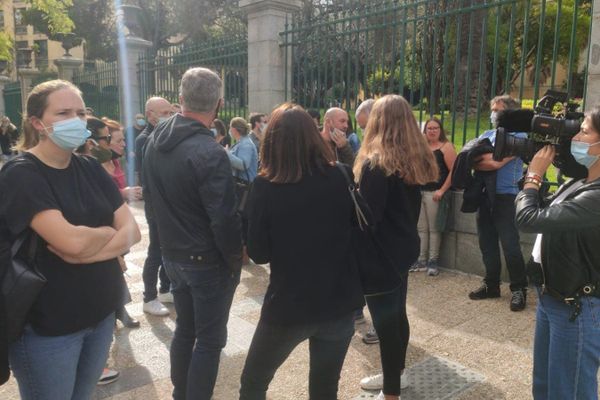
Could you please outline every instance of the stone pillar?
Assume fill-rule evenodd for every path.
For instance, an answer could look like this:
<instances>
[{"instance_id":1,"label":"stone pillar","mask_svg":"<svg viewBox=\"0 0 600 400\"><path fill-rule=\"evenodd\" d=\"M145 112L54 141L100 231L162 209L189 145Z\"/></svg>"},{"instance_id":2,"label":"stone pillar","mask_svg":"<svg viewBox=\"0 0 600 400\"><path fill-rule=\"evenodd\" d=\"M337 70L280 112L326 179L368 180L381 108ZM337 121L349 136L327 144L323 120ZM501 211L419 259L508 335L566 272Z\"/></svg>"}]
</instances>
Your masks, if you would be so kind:
<instances>
[{"instance_id":1,"label":"stone pillar","mask_svg":"<svg viewBox=\"0 0 600 400\"><path fill-rule=\"evenodd\" d=\"M592 27L589 46L590 46L587 72L586 105L586 111L590 110L593 106L600 104L600 0L594 0L593 4Z\"/></svg>"},{"instance_id":2,"label":"stone pillar","mask_svg":"<svg viewBox=\"0 0 600 400\"><path fill-rule=\"evenodd\" d=\"M291 76L291 63L285 59L285 49L280 47L281 39L279 33L285 30L286 17L291 13L300 9L302 4L300 0L239 0L239 6L248 14L248 70L249 112L256 112L269 113L275 106L285 102L285 72L288 67L288 75Z\"/></svg>"},{"instance_id":3,"label":"stone pillar","mask_svg":"<svg viewBox=\"0 0 600 400\"><path fill-rule=\"evenodd\" d=\"M74 72L82 66L84 60L71 56L64 56L59 59L54 60L54 64L58 67L58 78L71 82L73 82Z\"/></svg>"},{"instance_id":4,"label":"stone pillar","mask_svg":"<svg viewBox=\"0 0 600 400\"><path fill-rule=\"evenodd\" d=\"M20 68L18 72L20 79L21 92L22 108L24 114L26 111L26 103L27 97L32 88L32 84L33 80L39 73L38 69L26 68Z\"/></svg>"},{"instance_id":5,"label":"stone pillar","mask_svg":"<svg viewBox=\"0 0 600 400\"><path fill-rule=\"evenodd\" d=\"M138 37L129 36L124 39L126 48L119 51L118 62L120 94L119 102L121 117L121 122L126 126L131 125L133 117L138 112L143 112L143 105L140 101L140 86L138 74L139 73L138 64L140 56L145 53L147 49L151 47L153 43Z\"/></svg>"},{"instance_id":6,"label":"stone pillar","mask_svg":"<svg viewBox=\"0 0 600 400\"><path fill-rule=\"evenodd\" d=\"M4 99L4 88L7 83L11 81L9 77L4 75L0 75L0 116L2 116L6 115L5 112L6 111Z\"/></svg>"}]
</instances>

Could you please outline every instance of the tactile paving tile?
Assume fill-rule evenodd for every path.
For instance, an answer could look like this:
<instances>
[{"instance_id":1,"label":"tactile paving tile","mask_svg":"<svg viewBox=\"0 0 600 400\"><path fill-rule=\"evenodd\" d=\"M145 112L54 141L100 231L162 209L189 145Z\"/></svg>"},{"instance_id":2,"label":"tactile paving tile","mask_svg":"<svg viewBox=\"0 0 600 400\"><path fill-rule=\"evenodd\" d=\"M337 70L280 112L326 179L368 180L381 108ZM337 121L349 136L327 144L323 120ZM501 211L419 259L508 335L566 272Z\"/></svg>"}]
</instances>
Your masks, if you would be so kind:
<instances>
[{"instance_id":1,"label":"tactile paving tile","mask_svg":"<svg viewBox=\"0 0 600 400\"><path fill-rule=\"evenodd\" d=\"M455 362L439 357L430 357L406 369L405 374L408 374L409 388L402 390L401 396L402 400L448 400L452 399L472 386L480 382L484 381L485 377ZM373 399L377 396L378 392L364 392L353 400Z\"/></svg>"}]
</instances>

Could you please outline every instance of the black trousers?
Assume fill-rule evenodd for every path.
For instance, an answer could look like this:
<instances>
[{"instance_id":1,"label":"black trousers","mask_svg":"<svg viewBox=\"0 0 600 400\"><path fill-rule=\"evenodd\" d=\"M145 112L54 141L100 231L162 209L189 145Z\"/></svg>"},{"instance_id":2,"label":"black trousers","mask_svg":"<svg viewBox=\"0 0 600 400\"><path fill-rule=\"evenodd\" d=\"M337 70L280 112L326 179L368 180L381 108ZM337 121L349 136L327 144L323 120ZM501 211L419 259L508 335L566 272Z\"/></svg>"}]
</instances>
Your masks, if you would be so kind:
<instances>
[{"instance_id":1,"label":"black trousers","mask_svg":"<svg viewBox=\"0 0 600 400\"><path fill-rule=\"evenodd\" d=\"M366 296L366 302L372 317L374 327L378 335L383 373L383 394L400 396L401 371L405 369L405 361L410 333L409 323L406 312L407 284L409 275L405 274L399 287L388 293Z\"/></svg>"},{"instance_id":2,"label":"black trousers","mask_svg":"<svg viewBox=\"0 0 600 400\"><path fill-rule=\"evenodd\" d=\"M148 302L156 299L158 294L157 289L157 283L160 276L160 293L166 293L170 291L170 281L163 266L162 255L159 239L158 229L155 220L150 218L147 220L149 229L149 242L146 259L144 263L142 276L144 285L143 301Z\"/></svg>"},{"instance_id":3,"label":"black trousers","mask_svg":"<svg viewBox=\"0 0 600 400\"><path fill-rule=\"evenodd\" d=\"M485 269L485 275L484 282L491 287L498 287L500 283L501 267L501 258L499 240L502 246L509 275L511 291L526 288L527 282L524 259L521 250L519 233L515 223L515 195L505 194L499 194L495 196L493 207L489 204L487 197L481 204L477 217L477 224L479 243Z\"/></svg>"},{"instance_id":4,"label":"black trousers","mask_svg":"<svg viewBox=\"0 0 600 400\"><path fill-rule=\"evenodd\" d=\"M331 321L299 325L283 326L266 323L261 319L255 332L246 361L241 378L240 400L265 400L268 387L276 372L296 346L305 340L309 340L310 361L309 384L309 400L337 400L338 384L342 367L354 330L353 313L349 313L344 317Z\"/></svg>"}]
</instances>

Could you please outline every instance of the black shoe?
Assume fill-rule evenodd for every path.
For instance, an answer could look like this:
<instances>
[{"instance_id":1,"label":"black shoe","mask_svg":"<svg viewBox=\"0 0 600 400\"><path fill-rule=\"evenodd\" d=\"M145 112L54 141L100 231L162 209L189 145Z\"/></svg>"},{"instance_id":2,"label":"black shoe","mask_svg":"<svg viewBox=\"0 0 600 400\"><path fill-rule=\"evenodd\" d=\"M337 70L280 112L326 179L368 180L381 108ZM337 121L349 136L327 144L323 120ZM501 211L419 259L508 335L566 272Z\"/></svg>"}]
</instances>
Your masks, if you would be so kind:
<instances>
[{"instance_id":1,"label":"black shoe","mask_svg":"<svg viewBox=\"0 0 600 400\"><path fill-rule=\"evenodd\" d=\"M512 291L512 295L510 305L510 310L513 311L521 311L525 308L526 304L526 290L524 289L520 289L518 290Z\"/></svg>"},{"instance_id":2,"label":"black shoe","mask_svg":"<svg viewBox=\"0 0 600 400\"><path fill-rule=\"evenodd\" d=\"M120 320L123 325L128 328L136 328L140 327L140 322L134 318L129 315L127 311L123 308L116 312L116 319Z\"/></svg>"},{"instance_id":3,"label":"black shoe","mask_svg":"<svg viewBox=\"0 0 600 400\"><path fill-rule=\"evenodd\" d=\"M484 283L481 287L469 293L469 298L472 300L478 300L490 298L496 298L500 297L500 287L492 287L488 286Z\"/></svg>"}]
</instances>

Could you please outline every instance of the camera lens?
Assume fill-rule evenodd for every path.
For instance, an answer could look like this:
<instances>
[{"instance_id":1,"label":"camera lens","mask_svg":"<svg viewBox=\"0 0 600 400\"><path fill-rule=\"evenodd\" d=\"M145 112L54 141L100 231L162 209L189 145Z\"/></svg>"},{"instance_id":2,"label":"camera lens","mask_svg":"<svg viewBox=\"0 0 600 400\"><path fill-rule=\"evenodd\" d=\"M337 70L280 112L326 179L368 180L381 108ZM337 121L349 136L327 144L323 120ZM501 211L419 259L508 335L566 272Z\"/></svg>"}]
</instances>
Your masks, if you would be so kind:
<instances>
[{"instance_id":1,"label":"camera lens","mask_svg":"<svg viewBox=\"0 0 600 400\"><path fill-rule=\"evenodd\" d=\"M493 157L494 160L499 161L507 157L516 156L520 158L526 163L530 161L538 150L543 147L543 143L537 143L533 140L528 138L520 138L506 132L501 128L497 129Z\"/></svg>"}]
</instances>

